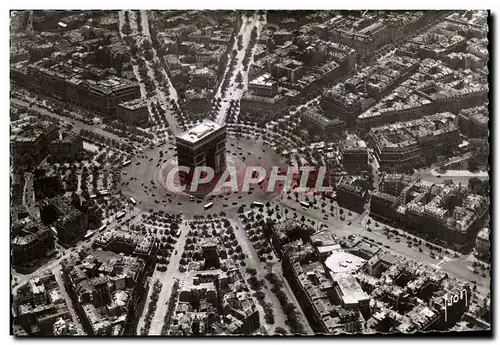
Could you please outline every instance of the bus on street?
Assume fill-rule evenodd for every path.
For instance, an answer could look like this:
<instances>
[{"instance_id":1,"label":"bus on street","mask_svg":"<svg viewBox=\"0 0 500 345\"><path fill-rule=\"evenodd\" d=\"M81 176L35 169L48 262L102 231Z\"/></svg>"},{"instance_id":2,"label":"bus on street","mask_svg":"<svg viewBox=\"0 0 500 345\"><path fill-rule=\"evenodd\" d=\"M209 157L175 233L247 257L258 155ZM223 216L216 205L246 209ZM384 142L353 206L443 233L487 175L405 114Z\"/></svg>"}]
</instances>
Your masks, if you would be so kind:
<instances>
[{"instance_id":1,"label":"bus on street","mask_svg":"<svg viewBox=\"0 0 500 345\"><path fill-rule=\"evenodd\" d=\"M310 207L310 204L309 203L304 201L300 201L300 204L302 208L306 209Z\"/></svg>"},{"instance_id":2,"label":"bus on street","mask_svg":"<svg viewBox=\"0 0 500 345\"><path fill-rule=\"evenodd\" d=\"M261 202L254 201L253 203L252 201L252 206L260 207L260 208L264 207L264 204Z\"/></svg>"},{"instance_id":3,"label":"bus on street","mask_svg":"<svg viewBox=\"0 0 500 345\"><path fill-rule=\"evenodd\" d=\"M211 203L207 203L204 207L205 211L206 210L210 209L213 205L213 202L209 202Z\"/></svg>"}]
</instances>

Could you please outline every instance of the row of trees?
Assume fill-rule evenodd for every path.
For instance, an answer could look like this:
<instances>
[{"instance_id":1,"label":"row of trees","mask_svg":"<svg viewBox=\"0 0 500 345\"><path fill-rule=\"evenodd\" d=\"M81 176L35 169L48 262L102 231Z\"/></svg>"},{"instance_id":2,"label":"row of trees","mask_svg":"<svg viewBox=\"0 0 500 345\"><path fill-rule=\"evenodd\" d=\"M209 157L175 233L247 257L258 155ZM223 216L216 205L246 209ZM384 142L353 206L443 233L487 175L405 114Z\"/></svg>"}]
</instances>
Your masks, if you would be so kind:
<instances>
[{"instance_id":1,"label":"row of trees","mask_svg":"<svg viewBox=\"0 0 500 345\"><path fill-rule=\"evenodd\" d=\"M246 50L244 58L242 62L245 71L247 71L248 70L251 57L253 48L254 48L257 42L257 26L252 29L250 40Z\"/></svg>"},{"instance_id":2,"label":"row of trees","mask_svg":"<svg viewBox=\"0 0 500 345\"><path fill-rule=\"evenodd\" d=\"M140 333L142 336L148 335L151 324L152 319L157 308L157 304L160 292L162 287L162 283L158 280L157 279L154 285L148 306L148 310L146 315L145 318L145 322L144 327L141 328Z\"/></svg>"},{"instance_id":3,"label":"row of trees","mask_svg":"<svg viewBox=\"0 0 500 345\"><path fill-rule=\"evenodd\" d=\"M79 133L81 136L91 141L92 141L100 146L106 146L123 152L130 153L133 151L133 148L129 145L103 135L97 133L91 130L81 129Z\"/></svg>"},{"instance_id":4,"label":"row of trees","mask_svg":"<svg viewBox=\"0 0 500 345\"><path fill-rule=\"evenodd\" d=\"M139 129L135 126L132 126L122 122L115 120L110 123L106 126L106 130L122 138L127 138L131 140L135 141L141 144L147 144L147 140L153 139L153 134L144 131Z\"/></svg>"},{"instance_id":5,"label":"row of trees","mask_svg":"<svg viewBox=\"0 0 500 345\"><path fill-rule=\"evenodd\" d=\"M487 180L481 180L478 178L474 177L469 179L468 183L468 187L471 193L476 194L477 194L488 197L490 192L490 182L487 178Z\"/></svg>"},{"instance_id":6,"label":"row of trees","mask_svg":"<svg viewBox=\"0 0 500 345\"><path fill-rule=\"evenodd\" d=\"M172 321L172 317L174 313L177 300L179 293L179 289L180 285L178 279L175 279L174 284L173 282L172 292L168 302L168 307L167 312L164 318L164 324L162 328L161 335L168 335L168 330L170 325Z\"/></svg>"},{"instance_id":7,"label":"row of trees","mask_svg":"<svg viewBox=\"0 0 500 345\"><path fill-rule=\"evenodd\" d=\"M243 48L243 38L241 34L240 33L237 37L237 48L238 50L242 50Z\"/></svg>"},{"instance_id":8,"label":"row of trees","mask_svg":"<svg viewBox=\"0 0 500 345\"><path fill-rule=\"evenodd\" d=\"M142 19L141 11L136 11L136 21L137 29L139 33L143 32Z\"/></svg>"},{"instance_id":9,"label":"row of trees","mask_svg":"<svg viewBox=\"0 0 500 345\"><path fill-rule=\"evenodd\" d=\"M264 311L264 316L266 323L272 325L275 321L273 308L271 303L265 301L265 294L261 291L260 291L263 285L263 282L257 279L256 274L256 270L252 268L247 268L246 272L250 274L250 277L247 282L252 290L257 291L253 294L257 299L258 303L260 304Z\"/></svg>"},{"instance_id":10,"label":"row of trees","mask_svg":"<svg viewBox=\"0 0 500 345\"><path fill-rule=\"evenodd\" d=\"M293 334L305 334L305 329L300 318L300 315L296 308L294 304L290 302L287 295L283 290L283 283L276 273L270 273L272 272L266 274L266 278L273 286L272 290L277 297L284 312L287 317L287 322Z\"/></svg>"},{"instance_id":11,"label":"row of trees","mask_svg":"<svg viewBox=\"0 0 500 345\"><path fill-rule=\"evenodd\" d=\"M125 11L124 16L125 21L121 28L124 35L130 35L132 32L130 25L130 15L129 11Z\"/></svg>"},{"instance_id":12,"label":"row of trees","mask_svg":"<svg viewBox=\"0 0 500 345\"><path fill-rule=\"evenodd\" d=\"M236 68L237 62L237 55L238 53L236 49L233 49L229 60L229 62L228 60L229 66L224 76L224 78L221 87L221 92L222 98L225 98L225 95L230 85L232 75L233 75Z\"/></svg>"},{"instance_id":13,"label":"row of trees","mask_svg":"<svg viewBox=\"0 0 500 345\"><path fill-rule=\"evenodd\" d=\"M161 123L163 126L168 127L169 125L166 115L166 110L162 107L158 101L154 103L151 103L151 111L152 109L151 116L152 116L155 123Z\"/></svg>"}]
</instances>

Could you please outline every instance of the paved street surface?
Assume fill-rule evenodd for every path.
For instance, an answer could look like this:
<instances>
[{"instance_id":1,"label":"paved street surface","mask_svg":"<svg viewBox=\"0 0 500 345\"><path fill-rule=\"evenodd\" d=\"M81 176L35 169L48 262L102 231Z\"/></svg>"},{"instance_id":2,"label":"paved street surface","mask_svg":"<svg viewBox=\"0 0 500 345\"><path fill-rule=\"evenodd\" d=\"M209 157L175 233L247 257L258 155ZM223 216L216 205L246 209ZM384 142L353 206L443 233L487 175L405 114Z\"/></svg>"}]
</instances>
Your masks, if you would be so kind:
<instances>
[{"instance_id":1,"label":"paved street surface","mask_svg":"<svg viewBox=\"0 0 500 345\"><path fill-rule=\"evenodd\" d=\"M252 17L242 16L243 23L237 36L242 34L243 48L239 51L237 47L237 38L232 49L238 50L238 53L236 57L236 67L230 77L230 82L223 98L222 95L222 87L219 87L214 98L222 97L222 101L216 121L218 124L224 124L230 102L230 100L240 100L244 92L247 88L248 82L248 70L244 71L243 61L247 48L249 44L252 30L256 27L257 29L257 41L263 26L265 24L259 20L259 16L256 14ZM244 87L242 89L238 88L238 83L234 82L238 73L242 74ZM249 67L253 60L253 55L255 48L252 51L252 59L250 60ZM229 69L229 62L228 62L224 76Z\"/></svg>"},{"instance_id":2,"label":"paved street surface","mask_svg":"<svg viewBox=\"0 0 500 345\"><path fill-rule=\"evenodd\" d=\"M137 324L136 333L136 335L141 335L141 329L144 327L145 323L145 318L148 313L148 306L150 302L151 294L152 296L153 287L157 279L153 279L150 277L145 278L149 281L149 287L147 291L147 294L143 310L141 315Z\"/></svg>"},{"instance_id":3,"label":"paved street surface","mask_svg":"<svg viewBox=\"0 0 500 345\"><path fill-rule=\"evenodd\" d=\"M161 331L164 323L164 318L168 309L168 303L172 290L175 279L182 280L183 275L179 271L179 265L182 253L184 249L186 239L189 228L184 223L180 225L181 234L175 245L173 254L169 258L169 263L165 272L154 271L153 280L159 279L162 283L162 288L158 298L157 307L150 326L149 335L161 335Z\"/></svg>"}]
</instances>

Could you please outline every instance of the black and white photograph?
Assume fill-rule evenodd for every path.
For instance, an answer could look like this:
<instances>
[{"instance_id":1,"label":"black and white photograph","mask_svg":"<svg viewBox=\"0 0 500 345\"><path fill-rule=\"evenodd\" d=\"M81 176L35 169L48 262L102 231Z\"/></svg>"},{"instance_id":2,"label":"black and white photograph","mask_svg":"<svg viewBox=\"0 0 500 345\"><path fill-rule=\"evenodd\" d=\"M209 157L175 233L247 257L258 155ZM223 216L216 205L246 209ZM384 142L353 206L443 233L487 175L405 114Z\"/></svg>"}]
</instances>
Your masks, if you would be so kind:
<instances>
[{"instance_id":1,"label":"black and white photograph","mask_svg":"<svg viewBox=\"0 0 500 345\"><path fill-rule=\"evenodd\" d=\"M492 114L491 11L485 10L249 10L213 9L9 10L9 255L9 312L11 337L142 337L313 336L354 338L369 335L492 335L492 202L491 177Z\"/></svg>"}]
</instances>

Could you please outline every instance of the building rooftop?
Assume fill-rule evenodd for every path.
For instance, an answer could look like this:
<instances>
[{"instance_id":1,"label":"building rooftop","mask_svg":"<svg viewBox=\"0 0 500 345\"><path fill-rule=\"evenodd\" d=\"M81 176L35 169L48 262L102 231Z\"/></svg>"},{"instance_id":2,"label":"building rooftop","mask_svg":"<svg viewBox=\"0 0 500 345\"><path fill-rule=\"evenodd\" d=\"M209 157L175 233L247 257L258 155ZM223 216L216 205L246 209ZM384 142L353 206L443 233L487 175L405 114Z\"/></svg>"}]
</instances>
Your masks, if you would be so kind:
<instances>
[{"instance_id":1,"label":"building rooftop","mask_svg":"<svg viewBox=\"0 0 500 345\"><path fill-rule=\"evenodd\" d=\"M138 98L132 100L120 103L119 106L125 108L129 110L135 110L140 108L147 107L147 103L146 99Z\"/></svg>"},{"instance_id":2,"label":"building rooftop","mask_svg":"<svg viewBox=\"0 0 500 345\"><path fill-rule=\"evenodd\" d=\"M344 16L336 19L331 26L333 32L339 32L350 35L353 39L360 40L364 38L369 38L374 35L383 30L387 28L383 21L378 20L374 14L371 13L359 18L352 16Z\"/></svg>"},{"instance_id":3,"label":"building rooftop","mask_svg":"<svg viewBox=\"0 0 500 345\"><path fill-rule=\"evenodd\" d=\"M359 151L366 152L367 148L366 142L365 141L360 139L356 134L348 134L346 140L341 144L344 151Z\"/></svg>"},{"instance_id":4,"label":"building rooftop","mask_svg":"<svg viewBox=\"0 0 500 345\"><path fill-rule=\"evenodd\" d=\"M333 280L337 283L339 290L340 295L342 299L343 304L348 305L353 305L357 304L362 301L370 299L369 295L365 292L363 290L357 281L355 276L348 273L340 273L338 274L332 275Z\"/></svg>"},{"instance_id":5,"label":"building rooftop","mask_svg":"<svg viewBox=\"0 0 500 345\"><path fill-rule=\"evenodd\" d=\"M464 13L455 12L446 17L446 20L453 23L472 27L480 30L486 33L488 30L488 26L487 22L488 16L488 11L482 10L474 10L470 11L464 11Z\"/></svg>"},{"instance_id":6,"label":"building rooftop","mask_svg":"<svg viewBox=\"0 0 500 345\"><path fill-rule=\"evenodd\" d=\"M71 84L78 85L86 85L90 90L100 94L110 94L133 87L138 87L138 83L134 81L129 80L112 75L106 76L108 71L98 67L90 65L84 66L79 66L73 63L73 59L66 59L62 62L58 62L51 59L46 58L29 65L27 71L44 74L54 78L59 78L66 81ZM93 76L93 80L89 78L89 75Z\"/></svg>"},{"instance_id":7,"label":"building rooftop","mask_svg":"<svg viewBox=\"0 0 500 345\"><path fill-rule=\"evenodd\" d=\"M326 230L318 232L317 232L310 236L311 242L314 245L319 245L324 246L335 245L336 243L330 231Z\"/></svg>"},{"instance_id":8,"label":"building rooftop","mask_svg":"<svg viewBox=\"0 0 500 345\"><path fill-rule=\"evenodd\" d=\"M344 175L341 179L337 185L338 190L348 191L357 195L363 197L367 191L365 184L365 180L362 176L352 175Z\"/></svg>"},{"instance_id":9,"label":"building rooftop","mask_svg":"<svg viewBox=\"0 0 500 345\"><path fill-rule=\"evenodd\" d=\"M439 54L448 51L457 45L466 40L463 36L459 35L455 31L447 30L448 23L443 22L436 25L427 31L413 38L412 42L420 46L420 49L424 49L430 51L432 51Z\"/></svg>"},{"instance_id":10,"label":"building rooftop","mask_svg":"<svg viewBox=\"0 0 500 345\"><path fill-rule=\"evenodd\" d=\"M364 100L378 95L387 89L403 76L415 69L420 63L421 60L407 57L394 56L392 57L379 60L373 65L365 68L349 79L330 88L326 88L322 90L322 99L326 101L330 102L343 109L358 108L362 111L361 106L365 107L363 103Z\"/></svg>"},{"instance_id":11,"label":"building rooftop","mask_svg":"<svg viewBox=\"0 0 500 345\"><path fill-rule=\"evenodd\" d=\"M195 143L199 141L210 134L215 132L223 127L218 124L214 122L209 120L205 120L204 122L185 132L178 136L178 138L191 143Z\"/></svg>"},{"instance_id":12,"label":"building rooftop","mask_svg":"<svg viewBox=\"0 0 500 345\"><path fill-rule=\"evenodd\" d=\"M55 124L49 121L41 120L34 117L29 116L25 118L12 123L11 124L11 133L10 140L18 142L28 142L35 141L42 136L52 130L54 130L57 128Z\"/></svg>"},{"instance_id":13,"label":"building rooftop","mask_svg":"<svg viewBox=\"0 0 500 345\"><path fill-rule=\"evenodd\" d=\"M248 91L243 94L242 101L253 101L271 104L274 104L282 102L288 97L284 95L279 93L272 97L260 96L259 96L255 94L250 91Z\"/></svg>"},{"instance_id":14,"label":"building rooftop","mask_svg":"<svg viewBox=\"0 0 500 345\"><path fill-rule=\"evenodd\" d=\"M13 239L11 244L21 246L32 244L31 243L36 241L47 236L51 236L49 228L41 222L35 221L30 218L24 218L22 223L17 223L22 226L22 231L18 231L15 237Z\"/></svg>"},{"instance_id":15,"label":"building rooftop","mask_svg":"<svg viewBox=\"0 0 500 345\"><path fill-rule=\"evenodd\" d=\"M353 273L357 271L365 264L366 260L359 257L348 252L342 251L335 251L326 259L325 263L326 267L331 271L331 274L348 273Z\"/></svg>"},{"instance_id":16,"label":"building rooftop","mask_svg":"<svg viewBox=\"0 0 500 345\"><path fill-rule=\"evenodd\" d=\"M485 106L477 106L479 107L474 107L461 110L459 114L460 116L471 119L472 120L477 123L486 124L488 123L489 119L489 112L487 107Z\"/></svg>"},{"instance_id":17,"label":"building rooftop","mask_svg":"<svg viewBox=\"0 0 500 345\"><path fill-rule=\"evenodd\" d=\"M249 86L253 85L260 86L265 86L272 87L272 86L277 83L274 81L269 73L265 73L257 77L249 82Z\"/></svg>"},{"instance_id":18,"label":"building rooftop","mask_svg":"<svg viewBox=\"0 0 500 345\"><path fill-rule=\"evenodd\" d=\"M476 219L480 218L488 210L488 199L482 196L473 194L467 194L467 189L456 184L451 185L437 184L425 181L419 181L407 187L411 189L405 191L414 196L410 201L399 206L396 212L403 213L408 212L414 214L431 218L447 228L449 231L466 232ZM453 207L448 207L448 203L451 197L457 195L461 195L460 202Z\"/></svg>"},{"instance_id":19,"label":"building rooftop","mask_svg":"<svg viewBox=\"0 0 500 345\"><path fill-rule=\"evenodd\" d=\"M478 239L483 239L481 240L489 241L490 239L490 229L486 227L482 229L481 229L477 235Z\"/></svg>"},{"instance_id":20,"label":"building rooftop","mask_svg":"<svg viewBox=\"0 0 500 345\"><path fill-rule=\"evenodd\" d=\"M136 254L140 254L149 255L154 247L156 241L153 236L147 235L137 232L127 231L116 229L107 229L106 231L99 235L96 239L94 243L105 248L106 248L113 243L119 243L122 245L128 245L131 251L132 251Z\"/></svg>"},{"instance_id":21,"label":"building rooftop","mask_svg":"<svg viewBox=\"0 0 500 345\"><path fill-rule=\"evenodd\" d=\"M306 118L311 121L322 127L333 126L341 126L345 125L345 122L337 118L330 119L325 116L316 109L311 108L307 108L305 111L300 114L300 116Z\"/></svg>"},{"instance_id":22,"label":"building rooftop","mask_svg":"<svg viewBox=\"0 0 500 345\"><path fill-rule=\"evenodd\" d=\"M370 128L370 135L377 143L379 149L394 148L403 148L411 146L417 146L422 142L426 141L435 136L438 136L444 133L453 131L458 129L454 122L455 115L447 112L428 116L421 119L403 122L399 122L387 125Z\"/></svg>"}]
</instances>

